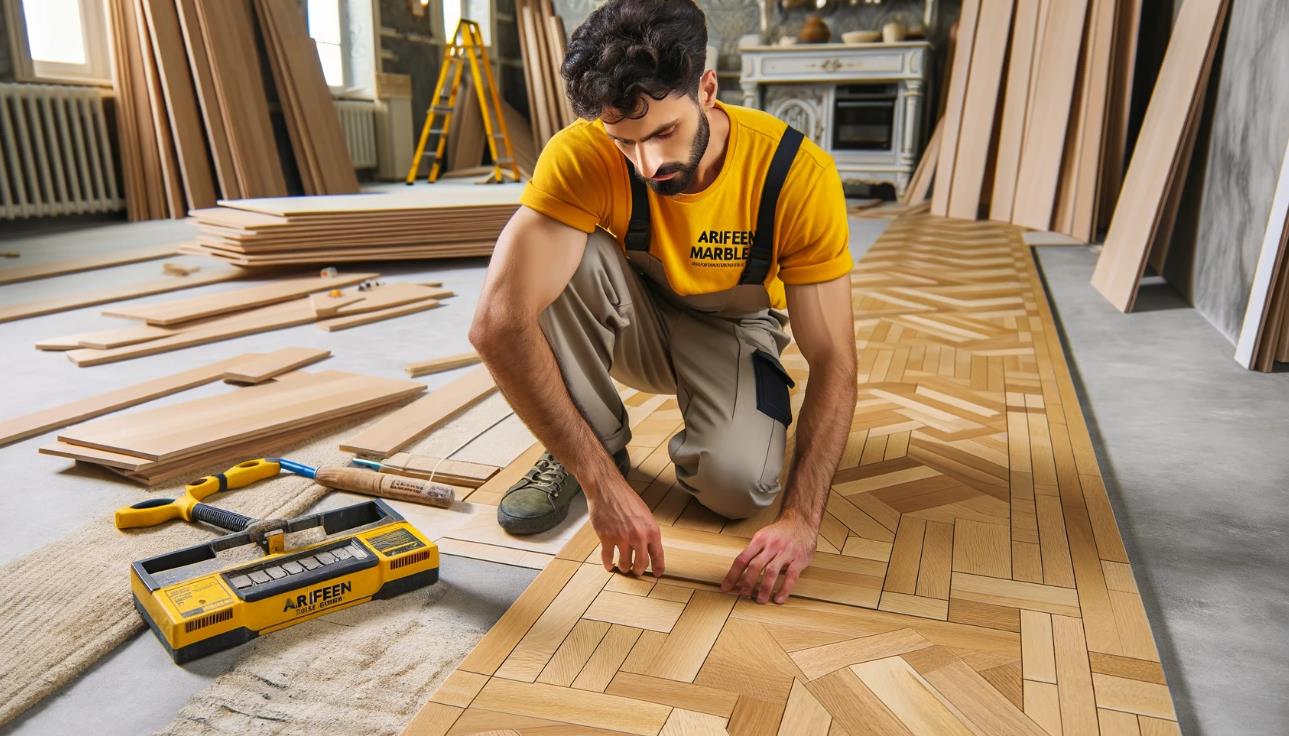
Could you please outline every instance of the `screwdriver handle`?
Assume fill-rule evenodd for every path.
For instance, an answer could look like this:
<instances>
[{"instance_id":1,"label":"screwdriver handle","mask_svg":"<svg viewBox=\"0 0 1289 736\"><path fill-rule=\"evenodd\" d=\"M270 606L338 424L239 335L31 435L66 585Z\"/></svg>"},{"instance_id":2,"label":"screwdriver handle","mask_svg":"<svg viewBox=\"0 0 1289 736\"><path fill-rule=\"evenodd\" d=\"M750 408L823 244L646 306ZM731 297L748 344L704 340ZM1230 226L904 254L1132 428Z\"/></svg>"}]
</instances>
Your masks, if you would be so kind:
<instances>
[{"instance_id":1,"label":"screwdriver handle","mask_svg":"<svg viewBox=\"0 0 1289 736\"><path fill-rule=\"evenodd\" d=\"M449 508L455 500L455 491L452 487L423 480L340 466L324 466L317 468L315 479L320 485L341 490L444 508Z\"/></svg>"}]
</instances>

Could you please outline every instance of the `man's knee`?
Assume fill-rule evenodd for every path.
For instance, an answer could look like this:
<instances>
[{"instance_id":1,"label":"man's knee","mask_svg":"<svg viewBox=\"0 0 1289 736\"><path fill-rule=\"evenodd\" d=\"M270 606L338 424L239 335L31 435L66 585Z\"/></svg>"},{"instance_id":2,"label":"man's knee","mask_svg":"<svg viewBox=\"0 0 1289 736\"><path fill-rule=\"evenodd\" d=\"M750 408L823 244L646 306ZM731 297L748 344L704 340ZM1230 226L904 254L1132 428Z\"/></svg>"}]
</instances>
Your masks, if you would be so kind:
<instances>
[{"instance_id":1,"label":"man's knee","mask_svg":"<svg viewBox=\"0 0 1289 736\"><path fill-rule=\"evenodd\" d=\"M700 453L692 470L677 466L677 478L706 508L729 519L745 519L773 503L780 491L779 474L782 458L758 457L756 452L727 451L719 453L707 452Z\"/></svg>"},{"instance_id":2,"label":"man's knee","mask_svg":"<svg viewBox=\"0 0 1289 736\"><path fill-rule=\"evenodd\" d=\"M621 273L626 262L614 238L603 230L597 228L588 236L586 247L580 262L569 283L569 288L578 291L593 290L597 292L612 292L616 283L621 279L614 276Z\"/></svg>"}]
</instances>

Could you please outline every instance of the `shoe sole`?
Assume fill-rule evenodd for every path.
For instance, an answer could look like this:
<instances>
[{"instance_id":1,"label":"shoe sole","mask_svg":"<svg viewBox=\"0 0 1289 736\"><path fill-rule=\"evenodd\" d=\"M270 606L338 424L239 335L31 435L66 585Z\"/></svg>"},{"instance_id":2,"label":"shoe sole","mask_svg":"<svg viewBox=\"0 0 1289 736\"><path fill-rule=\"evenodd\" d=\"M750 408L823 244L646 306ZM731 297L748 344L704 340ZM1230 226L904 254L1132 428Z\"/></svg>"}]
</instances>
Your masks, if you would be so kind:
<instances>
[{"instance_id":1,"label":"shoe sole","mask_svg":"<svg viewBox=\"0 0 1289 736\"><path fill-rule=\"evenodd\" d=\"M508 533L517 536L524 536L540 533L555 527L567 517L568 511L567 505L555 513L537 517L517 517L506 514L502 508L498 506L497 517L499 526Z\"/></svg>"}]
</instances>

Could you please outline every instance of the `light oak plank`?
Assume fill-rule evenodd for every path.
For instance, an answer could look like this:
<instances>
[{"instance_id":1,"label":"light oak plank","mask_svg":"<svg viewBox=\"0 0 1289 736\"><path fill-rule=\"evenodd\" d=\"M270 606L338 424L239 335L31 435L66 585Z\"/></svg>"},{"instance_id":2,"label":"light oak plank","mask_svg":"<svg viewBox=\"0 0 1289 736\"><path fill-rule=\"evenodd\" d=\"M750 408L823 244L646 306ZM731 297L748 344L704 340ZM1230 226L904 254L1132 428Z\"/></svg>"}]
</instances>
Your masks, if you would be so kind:
<instances>
[{"instance_id":1,"label":"light oak plank","mask_svg":"<svg viewBox=\"0 0 1289 736\"><path fill-rule=\"evenodd\" d=\"M619 672L612 680L605 692L632 698L727 718L732 714L738 696L726 690L646 676L633 673Z\"/></svg>"},{"instance_id":2,"label":"light oak plank","mask_svg":"<svg viewBox=\"0 0 1289 736\"><path fill-rule=\"evenodd\" d=\"M1097 728L1096 706L1088 661L1088 656L1081 623L1078 619L1055 614L1052 618L1053 642L1055 656L1058 693L1060 702L1063 731L1068 734L1095 733Z\"/></svg>"},{"instance_id":3,"label":"light oak plank","mask_svg":"<svg viewBox=\"0 0 1289 736\"><path fill-rule=\"evenodd\" d=\"M585 691L575 691L546 684L518 682L496 677L490 680L476 697L474 704L478 707L519 715L524 715L648 736L654 736L664 725L671 711L669 707L623 697Z\"/></svg>"},{"instance_id":4,"label":"light oak plank","mask_svg":"<svg viewBox=\"0 0 1289 736\"><path fill-rule=\"evenodd\" d=\"M811 681L854 664L898 655L931 646L929 641L912 629L900 629L888 633L858 638L800 650L792 653L791 657Z\"/></svg>"},{"instance_id":5,"label":"light oak plank","mask_svg":"<svg viewBox=\"0 0 1289 736\"><path fill-rule=\"evenodd\" d=\"M1092 679L1096 697L1096 703L1100 707L1175 721L1176 715L1167 686L1093 672Z\"/></svg>"},{"instance_id":6,"label":"light oak plank","mask_svg":"<svg viewBox=\"0 0 1289 736\"><path fill-rule=\"evenodd\" d=\"M249 359L229 367L224 374L224 380L228 382L251 384L257 384L284 373L290 372L330 357L330 350L301 347L287 347Z\"/></svg>"},{"instance_id":7,"label":"light oak plank","mask_svg":"<svg viewBox=\"0 0 1289 736\"><path fill-rule=\"evenodd\" d=\"M641 635L641 630L628 627L613 625L570 686L576 689L603 692L611 681Z\"/></svg>"},{"instance_id":8,"label":"light oak plank","mask_svg":"<svg viewBox=\"0 0 1289 736\"><path fill-rule=\"evenodd\" d=\"M564 686L570 685L588 661L610 628L609 624L598 621L584 619L577 622L539 675L536 681L548 684Z\"/></svg>"}]
</instances>

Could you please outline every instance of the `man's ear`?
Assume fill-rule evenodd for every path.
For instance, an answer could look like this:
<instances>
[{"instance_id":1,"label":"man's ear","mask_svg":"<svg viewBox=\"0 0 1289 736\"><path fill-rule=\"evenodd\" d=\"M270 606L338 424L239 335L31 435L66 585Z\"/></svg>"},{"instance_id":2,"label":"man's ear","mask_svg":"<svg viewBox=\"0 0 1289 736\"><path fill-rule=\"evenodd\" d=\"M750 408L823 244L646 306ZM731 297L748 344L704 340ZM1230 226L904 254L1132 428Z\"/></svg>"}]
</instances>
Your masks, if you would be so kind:
<instances>
[{"instance_id":1,"label":"man's ear","mask_svg":"<svg viewBox=\"0 0 1289 736\"><path fill-rule=\"evenodd\" d=\"M714 105L718 91L718 85L716 71L710 69L705 71L700 78L699 83L699 104L705 109L711 109Z\"/></svg>"}]
</instances>

